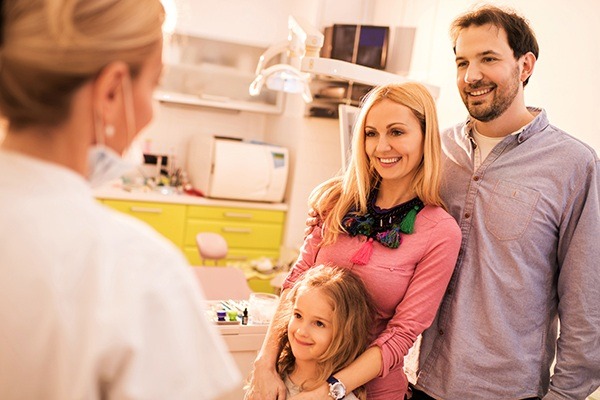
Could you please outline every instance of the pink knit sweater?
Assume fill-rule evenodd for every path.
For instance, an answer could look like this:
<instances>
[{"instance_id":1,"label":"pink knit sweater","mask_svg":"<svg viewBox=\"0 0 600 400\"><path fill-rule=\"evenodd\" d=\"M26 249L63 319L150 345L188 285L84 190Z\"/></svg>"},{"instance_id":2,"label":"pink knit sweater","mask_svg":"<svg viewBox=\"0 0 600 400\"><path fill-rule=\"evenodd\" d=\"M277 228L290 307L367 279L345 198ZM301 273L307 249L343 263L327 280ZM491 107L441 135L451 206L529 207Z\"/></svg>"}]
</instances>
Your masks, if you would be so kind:
<instances>
[{"instance_id":1,"label":"pink knit sweater","mask_svg":"<svg viewBox=\"0 0 600 400\"><path fill-rule=\"evenodd\" d=\"M416 216L414 234L402 235L402 242L398 249L390 249L375 241L370 261L365 265L353 264L350 259L365 240L364 236L351 237L347 235L340 235L334 244L321 247L321 227L316 227L306 239L297 262L286 279L283 289L290 288L304 271L316 265L327 264L349 268L363 280L377 308L372 332L373 344L382 348L383 366L378 377L367 383L368 400L381 400L404 399L408 384L403 369L404 357L418 336L432 323L453 271L458 254L461 240L460 230L454 219L440 207L426 206Z\"/></svg>"}]
</instances>

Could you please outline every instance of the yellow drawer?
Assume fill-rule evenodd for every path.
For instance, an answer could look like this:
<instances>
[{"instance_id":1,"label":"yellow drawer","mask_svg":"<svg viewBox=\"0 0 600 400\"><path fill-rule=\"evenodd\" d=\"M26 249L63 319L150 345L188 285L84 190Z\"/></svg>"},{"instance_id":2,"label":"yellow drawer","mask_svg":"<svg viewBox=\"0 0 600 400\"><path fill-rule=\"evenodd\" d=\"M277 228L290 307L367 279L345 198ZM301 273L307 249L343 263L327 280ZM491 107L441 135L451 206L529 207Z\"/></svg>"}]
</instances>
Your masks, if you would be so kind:
<instances>
[{"instance_id":1,"label":"yellow drawer","mask_svg":"<svg viewBox=\"0 0 600 400\"><path fill-rule=\"evenodd\" d=\"M227 265L228 263L243 262L249 261L263 257L267 257L273 259L275 262L279 257L279 251L271 250L240 249L233 248L228 250L228 253L226 259L220 260L216 265ZM198 246L185 246L184 251L186 257L191 265L214 265L214 260L209 260L201 261L197 247Z\"/></svg>"},{"instance_id":2,"label":"yellow drawer","mask_svg":"<svg viewBox=\"0 0 600 400\"><path fill-rule=\"evenodd\" d=\"M181 248L183 246L183 242L185 223L186 206L182 205L148 202L140 202L109 200L103 200L104 204L112 208L133 216L147 223L171 241L177 246Z\"/></svg>"},{"instance_id":3,"label":"yellow drawer","mask_svg":"<svg viewBox=\"0 0 600 400\"><path fill-rule=\"evenodd\" d=\"M188 220L185 238L185 246L196 246L196 235L200 232L213 232L221 234L225 239L229 248L237 248L272 249L279 249L281 241L283 226L279 224L255 223L238 221L234 222L229 222L213 220Z\"/></svg>"},{"instance_id":4,"label":"yellow drawer","mask_svg":"<svg viewBox=\"0 0 600 400\"><path fill-rule=\"evenodd\" d=\"M260 210L254 209L217 207L197 206L189 206L188 211L188 218L211 219L217 219L221 221L245 221L260 222L283 223L285 214L283 211Z\"/></svg>"},{"instance_id":5,"label":"yellow drawer","mask_svg":"<svg viewBox=\"0 0 600 400\"><path fill-rule=\"evenodd\" d=\"M270 280L262 279L256 277L252 277L247 279L249 287L250 287L253 292L271 293L275 294L275 288L271 285Z\"/></svg>"}]
</instances>

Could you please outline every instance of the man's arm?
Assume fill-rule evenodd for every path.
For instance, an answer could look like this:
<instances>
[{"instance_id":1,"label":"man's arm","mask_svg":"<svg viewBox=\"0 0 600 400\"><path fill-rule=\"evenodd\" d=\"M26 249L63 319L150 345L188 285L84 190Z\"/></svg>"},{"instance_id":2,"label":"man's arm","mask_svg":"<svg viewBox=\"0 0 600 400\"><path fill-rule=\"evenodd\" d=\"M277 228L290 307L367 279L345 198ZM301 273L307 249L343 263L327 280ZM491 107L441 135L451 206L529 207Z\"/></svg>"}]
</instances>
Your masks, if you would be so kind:
<instances>
[{"instance_id":1,"label":"man's arm","mask_svg":"<svg viewBox=\"0 0 600 400\"><path fill-rule=\"evenodd\" d=\"M574 192L572 203L565 212L565 221L560 231L558 255L559 261L559 276L557 286L559 302L558 310L560 322L560 334L557 343L556 365L551 379L550 390L543 400L576 399L583 399L594 391L600 384L600 247L598 243L600 236L600 200L599 195L600 187L599 162L596 158L590 165L578 191Z\"/></svg>"}]
</instances>

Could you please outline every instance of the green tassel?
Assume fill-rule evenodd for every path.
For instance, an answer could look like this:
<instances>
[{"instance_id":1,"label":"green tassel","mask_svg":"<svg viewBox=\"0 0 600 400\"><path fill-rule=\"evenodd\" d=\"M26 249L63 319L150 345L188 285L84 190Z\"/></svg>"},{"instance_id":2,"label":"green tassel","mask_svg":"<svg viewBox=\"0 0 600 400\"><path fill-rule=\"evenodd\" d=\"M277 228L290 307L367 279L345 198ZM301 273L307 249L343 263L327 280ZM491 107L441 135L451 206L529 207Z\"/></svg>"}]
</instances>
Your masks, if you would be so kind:
<instances>
[{"instance_id":1,"label":"green tassel","mask_svg":"<svg viewBox=\"0 0 600 400\"><path fill-rule=\"evenodd\" d=\"M415 222L418 209L418 206L410 210L406 215L401 222L400 226L400 230L404 233L408 234L412 234L414 229L414 224Z\"/></svg>"}]
</instances>

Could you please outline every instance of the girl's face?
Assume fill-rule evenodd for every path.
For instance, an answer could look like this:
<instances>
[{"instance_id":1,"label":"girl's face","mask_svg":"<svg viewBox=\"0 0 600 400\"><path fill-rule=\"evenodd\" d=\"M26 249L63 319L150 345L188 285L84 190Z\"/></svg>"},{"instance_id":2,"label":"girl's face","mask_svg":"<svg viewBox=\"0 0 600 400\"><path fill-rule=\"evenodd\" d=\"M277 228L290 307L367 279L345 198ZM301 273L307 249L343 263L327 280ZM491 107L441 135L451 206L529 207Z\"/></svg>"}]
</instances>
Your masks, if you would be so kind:
<instances>
[{"instance_id":1,"label":"girl's face","mask_svg":"<svg viewBox=\"0 0 600 400\"><path fill-rule=\"evenodd\" d=\"M318 288L312 288L308 289L302 288L297 293L296 300L294 304L293 313L288 325L288 335L291 348L297 362L316 362L318 358L328 349L333 337L333 323L334 311L329 298L325 296L322 290Z\"/></svg>"},{"instance_id":2,"label":"girl's face","mask_svg":"<svg viewBox=\"0 0 600 400\"><path fill-rule=\"evenodd\" d=\"M384 181L388 180L393 181L404 186L410 183L423 158L423 148L424 144L423 135L419 121L409 108L386 98L372 106L366 116L365 123L365 151L371 163Z\"/></svg>"}]
</instances>

